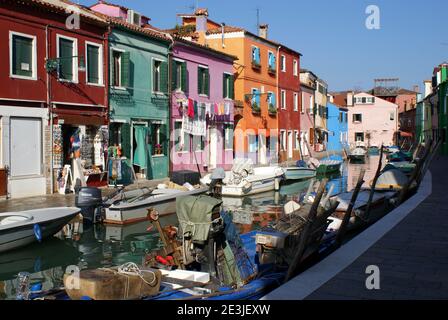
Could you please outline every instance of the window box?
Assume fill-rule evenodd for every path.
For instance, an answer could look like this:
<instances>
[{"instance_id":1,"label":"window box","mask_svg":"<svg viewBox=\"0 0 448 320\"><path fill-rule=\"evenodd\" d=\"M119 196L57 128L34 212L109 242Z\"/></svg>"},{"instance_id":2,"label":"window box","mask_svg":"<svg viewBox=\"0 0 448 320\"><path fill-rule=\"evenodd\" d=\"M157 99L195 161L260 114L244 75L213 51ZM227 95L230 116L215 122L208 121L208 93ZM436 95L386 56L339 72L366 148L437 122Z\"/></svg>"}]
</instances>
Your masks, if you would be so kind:
<instances>
[{"instance_id":1,"label":"window box","mask_svg":"<svg viewBox=\"0 0 448 320\"><path fill-rule=\"evenodd\" d=\"M268 73L274 75L276 74L276 68L271 66L269 66L268 69Z\"/></svg>"},{"instance_id":2,"label":"window box","mask_svg":"<svg viewBox=\"0 0 448 320\"><path fill-rule=\"evenodd\" d=\"M268 110L269 114L274 115L276 115L278 111L277 110L276 106L271 103L270 103L268 107Z\"/></svg>"},{"instance_id":3,"label":"window box","mask_svg":"<svg viewBox=\"0 0 448 320\"><path fill-rule=\"evenodd\" d=\"M252 61L252 67L253 69L257 69L257 70L261 69L261 65L260 63L256 61Z\"/></svg>"},{"instance_id":4,"label":"window box","mask_svg":"<svg viewBox=\"0 0 448 320\"><path fill-rule=\"evenodd\" d=\"M261 109L257 102L253 102L251 106L252 108L253 113L260 113L261 111Z\"/></svg>"}]
</instances>

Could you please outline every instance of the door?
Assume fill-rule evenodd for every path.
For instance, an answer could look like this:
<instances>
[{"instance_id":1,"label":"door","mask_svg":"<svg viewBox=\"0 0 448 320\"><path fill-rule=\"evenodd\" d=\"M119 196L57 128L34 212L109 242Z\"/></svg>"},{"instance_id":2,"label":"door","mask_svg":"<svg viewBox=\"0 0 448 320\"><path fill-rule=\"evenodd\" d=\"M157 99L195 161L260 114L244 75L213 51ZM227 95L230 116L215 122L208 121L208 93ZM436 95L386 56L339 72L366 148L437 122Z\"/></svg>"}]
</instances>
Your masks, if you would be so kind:
<instances>
[{"instance_id":1,"label":"door","mask_svg":"<svg viewBox=\"0 0 448 320\"><path fill-rule=\"evenodd\" d=\"M41 119L23 118L11 118L10 129L11 148L10 163L11 177L36 176L42 175L42 140L41 127L42 123Z\"/></svg>"},{"instance_id":2,"label":"door","mask_svg":"<svg viewBox=\"0 0 448 320\"><path fill-rule=\"evenodd\" d=\"M287 149L288 159L292 159L293 157L293 133L292 131L288 131L288 144Z\"/></svg>"},{"instance_id":3,"label":"door","mask_svg":"<svg viewBox=\"0 0 448 320\"><path fill-rule=\"evenodd\" d=\"M132 122L131 153L132 164L135 172L138 179L144 179L147 177L148 163L148 125L146 122Z\"/></svg>"},{"instance_id":4,"label":"door","mask_svg":"<svg viewBox=\"0 0 448 320\"><path fill-rule=\"evenodd\" d=\"M258 153L258 158L259 164L263 165L267 164L267 153L266 142L266 138L264 135L260 134L259 136Z\"/></svg>"},{"instance_id":5,"label":"door","mask_svg":"<svg viewBox=\"0 0 448 320\"><path fill-rule=\"evenodd\" d=\"M218 131L216 127L210 127L209 130L209 169L214 169L217 167L218 145Z\"/></svg>"}]
</instances>

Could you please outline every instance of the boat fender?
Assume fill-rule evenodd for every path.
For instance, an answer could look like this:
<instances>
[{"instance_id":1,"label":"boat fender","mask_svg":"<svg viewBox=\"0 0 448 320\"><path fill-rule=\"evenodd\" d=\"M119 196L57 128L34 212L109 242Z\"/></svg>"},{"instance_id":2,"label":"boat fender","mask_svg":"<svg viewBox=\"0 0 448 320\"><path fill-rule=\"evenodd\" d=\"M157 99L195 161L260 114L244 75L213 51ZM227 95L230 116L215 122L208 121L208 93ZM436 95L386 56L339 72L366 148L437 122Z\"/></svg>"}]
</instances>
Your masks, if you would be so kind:
<instances>
[{"instance_id":1,"label":"boat fender","mask_svg":"<svg viewBox=\"0 0 448 320\"><path fill-rule=\"evenodd\" d=\"M158 262L166 266L169 264L168 260L159 255L159 256L156 257L157 262Z\"/></svg>"},{"instance_id":2,"label":"boat fender","mask_svg":"<svg viewBox=\"0 0 448 320\"><path fill-rule=\"evenodd\" d=\"M37 224L36 223L33 227L34 234L37 241L40 242L42 241L42 234L40 226Z\"/></svg>"}]
</instances>

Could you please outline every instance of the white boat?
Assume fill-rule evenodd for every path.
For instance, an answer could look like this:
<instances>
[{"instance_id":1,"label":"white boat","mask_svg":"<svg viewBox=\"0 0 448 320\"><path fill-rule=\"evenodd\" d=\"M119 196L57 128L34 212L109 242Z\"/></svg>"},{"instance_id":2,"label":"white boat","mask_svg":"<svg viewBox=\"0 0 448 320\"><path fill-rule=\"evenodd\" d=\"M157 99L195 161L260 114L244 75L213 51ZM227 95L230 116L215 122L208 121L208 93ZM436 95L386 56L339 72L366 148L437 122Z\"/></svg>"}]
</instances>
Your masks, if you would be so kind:
<instances>
[{"instance_id":1,"label":"white boat","mask_svg":"<svg viewBox=\"0 0 448 320\"><path fill-rule=\"evenodd\" d=\"M285 170L278 166L260 167L254 167L252 161L249 159L236 159L233 166L232 171L225 172L225 179L223 180L222 195L230 197L241 197L280 189L280 181L284 178ZM202 179L201 182L208 185L211 183L211 173Z\"/></svg>"},{"instance_id":2,"label":"white boat","mask_svg":"<svg viewBox=\"0 0 448 320\"><path fill-rule=\"evenodd\" d=\"M348 156L350 160L355 161L364 161L367 154L367 150L363 147L358 146L352 150Z\"/></svg>"},{"instance_id":3,"label":"white boat","mask_svg":"<svg viewBox=\"0 0 448 320\"><path fill-rule=\"evenodd\" d=\"M105 218L104 223L109 224L117 224L121 225L140 222L141 221L147 220L148 213L148 209L155 209L161 216L174 213L176 212L176 197L199 195L208 191L208 187L203 186L189 190L182 190L165 188L161 189L156 189L131 199L125 199L111 205L105 209Z\"/></svg>"},{"instance_id":4,"label":"white boat","mask_svg":"<svg viewBox=\"0 0 448 320\"><path fill-rule=\"evenodd\" d=\"M18 212L12 212L0 213L0 253L10 250L25 246L37 241L41 241L52 236L58 232L75 217L82 211L78 208L66 207L58 207L56 208L50 208L40 209Z\"/></svg>"}]
</instances>

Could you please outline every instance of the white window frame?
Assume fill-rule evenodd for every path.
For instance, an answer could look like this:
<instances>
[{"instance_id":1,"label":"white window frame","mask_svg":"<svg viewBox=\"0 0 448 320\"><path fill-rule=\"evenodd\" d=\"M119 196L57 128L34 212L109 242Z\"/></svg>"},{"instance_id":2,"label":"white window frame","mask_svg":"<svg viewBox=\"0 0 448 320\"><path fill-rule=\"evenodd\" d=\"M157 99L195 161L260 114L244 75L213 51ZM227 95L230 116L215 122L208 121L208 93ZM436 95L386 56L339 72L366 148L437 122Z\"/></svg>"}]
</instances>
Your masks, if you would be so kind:
<instances>
[{"instance_id":1,"label":"white window frame","mask_svg":"<svg viewBox=\"0 0 448 320\"><path fill-rule=\"evenodd\" d=\"M252 45L251 48L251 63L254 62L255 62L255 60L253 54L253 49L255 48L259 50L260 57L259 55L260 65L261 63L261 51L259 47L254 45Z\"/></svg>"},{"instance_id":2,"label":"white window frame","mask_svg":"<svg viewBox=\"0 0 448 320\"><path fill-rule=\"evenodd\" d=\"M313 115L314 113L314 97L315 96L311 95L309 101L310 114Z\"/></svg>"},{"instance_id":3,"label":"white window frame","mask_svg":"<svg viewBox=\"0 0 448 320\"><path fill-rule=\"evenodd\" d=\"M302 98L302 102L300 110L303 115L305 112L305 108L304 104L305 100L305 94L303 91L301 94Z\"/></svg>"},{"instance_id":4,"label":"white window frame","mask_svg":"<svg viewBox=\"0 0 448 320\"><path fill-rule=\"evenodd\" d=\"M121 66L122 60L121 62L122 56L120 56L120 60L119 62L120 66L119 71L119 81L120 85L118 86L114 86L112 85L110 86L114 89L122 90L126 90L127 89L121 86L122 80ZM113 59L113 52L115 51L120 53L121 54L126 52L125 50L117 48L112 47L111 50L111 59ZM113 80L115 79L111 79L111 83Z\"/></svg>"},{"instance_id":5,"label":"white window frame","mask_svg":"<svg viewBox=\"0 0 448 320\"><path fill-rule=\"evenodd\" d=\"M85 62L86 70L86 81L87 85L104 87L104 80L103 69L104 71L103 62L103 45L98 43L87 41L85 43L85 58L86 64ZM99 83L92 83L88 81L88 46L94 46L98 48L99 48L98 53L99 57L98 61ZM120 73L120 78L121 76L121 71Z\"/></svg>"},{"instance_id":6,"label":"white window frame","mask_svg":"<svg viewBox=\"0 0 448 320\"><path fill-rule=\"evenodd\" d=\"M286 57L285 55L281 55L281 68L282 66L281 70L282 72L286 72Z\"/></svg>"},{"instance_id":7,"label":"white window frame","mask_svg":"<svg viewBox=\"0 0 448 320\"><path fill-rule=\"evenodd\" d=\"M298 130L294 130L294 142L293 146L294 150L299 150L300 148L300 142L299 138L300 138L299 132Z\"/></svg>"},{"instance_id":8,"label":"white window frame","mask_svg":"<svg viewBox=\"0 0 448 320\"><path fill-rule=\"evenodd\" d=\"M294 59L293 62L293 74L294 76L298 76L298 60Z\"/></svg>"},{"instance_id":9,"label":"white window frame","mask_svg":"<svg viewBox=\"0 0 448 320\"><path fill-rule=\"evenodd\" d=\"M269 50L268 51L267 58L267 63L269 69L270 66L269 61L269 57L271 53L272 55L275 59L275 53L273 51ZM273 67L275 68L276 66L274 65Z\"/></svg>"},{"instance_id":10,"label":"white window frame","mask_svg":"<svg viewBox=\"0 0 448 320\"><path fill-rule=\"evenodd\" d=\"M13 78L29 80L37 80L37 36L13 31L9 31L9 52L10 60L9 58L10 70L10 77ZM33 62L32 71L32 77L17 75L13 74L13 36L19 36L28 38L33 40L32 51L32 64Z\"/></svg>"},{"instance_id":11,"label":"white window frame","mask_svg":"<svg viewBox=\"0 0 448 320\"><path fill-rule=\"evenodd\" d=\"M209 66L205 65L198 64L198 71L199 69L199 68L208 70L210 76L210 70ZM208 95L203 93L197 94L201 97L208 97ZM209 76L209 78L209 91L210 91L210 87L211 81ZM198 93L199 91L200 87L199 89L198 87ZM210 92L208 93L210 94Z\"/></svg>"},{"instance_id":12,"label":"white window frame","mask_svg":"<svg viewBox=\"0 0 448 320\"><path fill-rule=\"evenodd\" d=\"M287 131L282 129L281 131L280 129L280 150L283 151L287 151Z\"/></svg>"},{"instance_id":13,"label":"white window frame","mask_svg":"<svg viewBox=\"0 0 448 320\"><path fill-rule=\"evenodd\" d=\"M225 75L230 76L229 79L228 84L227 82L226 80L226 86L228 85L227 92L227 97L224 98L224 100L232 100L232 98L230 96L230 90L232 78L233 74L228 72L223 72L223 78Z\"/></svg>"},{"instance_id":14,"label":"white window frame","mask_svg":"<svg viewBox=\"0 0 448 320\"><path fill-rule=\"evenodd\" d=\"M299 96L297 92L295 92L293 93L293 97L294 111L297 112L298 112L299 108Z\"/></svg>"},{"instance_id":15,"label":"white window frame","mask_svg":"<svg viewBox=\"0 0 448 320\"><path fill-rule=\"evenodd\" d=\"M281 90L281 108L282 110L286 110L287 108L286 102L287 98L286 90Z\"/></svg>"},{"instance_id":16,"label":"white window frame","mask_svg":"<svg viewBox=\"0 0 448 320\"><path fill-rule=\"evenodd\" d=\"M173 61L177 63L182 64L186 62L186 61L181 59L175 58L173 58ZM175 92L182 93L184 93L181 87L182 83L179 83L180 87L181 88L175 88ZM179 82L182 82L182 72L180 74L180 79L181 81ZM179 79L176 79L176 83L177 81ZM181 69L182 71L182 66L181 65ZM178 65L175 66L178 67ZM188 82L188 79L187 80ZM188 87L188 84L187 85Z\"/></svg>"},{"instance_id":17,"label":"white window frame","mask_svg":"<svg viewBox=\"0 0 448 320\"><path fill-rule=\"evenodd\" d=\"M153 57L151 60L151 70L152 88L152 93L158 95L164 95L164 93L160 91L160 87L161 83L160 84L161 78L160 70L159 71L159 91L156 91L154 87L154 70L155 72L154 66L154 62L157 61L161 63L165 62L165 60Z\"/></svg>"},{"instance_id":18,"label":"white window frame","mask_svg":"<svg viewBox=\"0 0 448 320\"><path fill-rule=\"evenodd\" d=\"M72 49L73 65L72 64L73 79L71 80L61 79L58 71L58 81L63 82L75 83L79 83L78 72L79 72L78 65L78 39L76 38L71 37L59 34L56 35L56 41L57 57L59 60L60 56L60 49L59 40L62 39L73 41L73 51Z\"/></svg>"}]
</instances>

